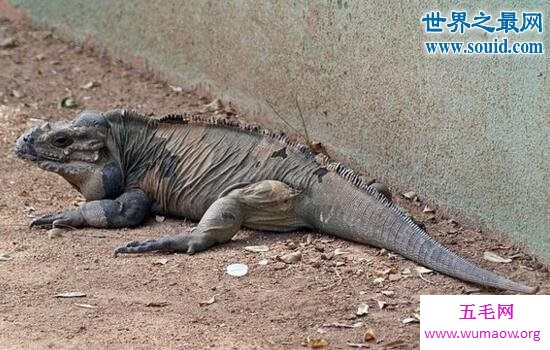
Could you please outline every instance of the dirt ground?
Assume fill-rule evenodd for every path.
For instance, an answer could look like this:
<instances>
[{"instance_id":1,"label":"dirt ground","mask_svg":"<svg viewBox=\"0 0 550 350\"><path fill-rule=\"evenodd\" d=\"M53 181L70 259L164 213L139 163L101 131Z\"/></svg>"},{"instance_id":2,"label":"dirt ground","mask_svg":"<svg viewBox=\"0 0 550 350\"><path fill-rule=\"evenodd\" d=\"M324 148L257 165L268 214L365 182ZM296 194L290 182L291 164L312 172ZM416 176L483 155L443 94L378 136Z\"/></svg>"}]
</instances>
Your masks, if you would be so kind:
<instances>
[{"instance_id":1,"label":"dirt ground","mask_svg":"<svg viewBox=\"0 0 550 350\"><path fill-rule=\"evenodd\" d=\"M10 152L16 138L28 127L41 121L69 119L84 109L104 110L125 107L156 115L172 112L200 111L209 101L192 93L182 92L90 49L54 38L50 32L0 20L0 194L0 254L11 258L0 262L0 349L56 348L114 348L249 349L302 348L305 337L311 336L326 339L329 349L351 349L350 343L361 343L366 329L373 328L376 339L368 343L372 349L419 348L419 324L401 322L419 313L419 294L471 294L504 293L469 284L435 273L425 275L423 280L414 274L416 264L390 253L311 232L276 235L242 230L233 242L193 256L152 254L111 258L111 249L131 240L161 237L168 232L184 232L194 224L171 219L161 222L152 219L140 228L115 230L86 229L64 233L61 237L49 238L45 230L29 229L27 224L33 216L77 205L83 199L63 179L18 160ZM522 248L471 227L466 228L439 213L430 221L431 213L423 213L424 203L408 201L394 193L394 200L418 219L426 221L428 231L447 246L481 265L510 278L531 285L541 285L541 294L550 294L549 271ZM248 275L238 278L227 275L224 268L231 263L246 263L251 267ZM277 262L276 257L299 249L303 255L302 261L291 265ZM494 263L482 259L483 251L491 251L505 257L514 256L512 263ZM85 297L70 299L54 298L56 294L69 291L85 293ZM75 95L77 106L71 109L58 107L60 100ZM268 245L269 252L254 253L244 250L249 245ZM360 302L371 306L367 316L355 316ZM387 303L383 309L379 309L378 300ZM347 253L334 256L337 248ZM338 327L333 324L342 324L356 327ZM257 265L265 258L268 265Z\"/></svg>"}]
</instances>

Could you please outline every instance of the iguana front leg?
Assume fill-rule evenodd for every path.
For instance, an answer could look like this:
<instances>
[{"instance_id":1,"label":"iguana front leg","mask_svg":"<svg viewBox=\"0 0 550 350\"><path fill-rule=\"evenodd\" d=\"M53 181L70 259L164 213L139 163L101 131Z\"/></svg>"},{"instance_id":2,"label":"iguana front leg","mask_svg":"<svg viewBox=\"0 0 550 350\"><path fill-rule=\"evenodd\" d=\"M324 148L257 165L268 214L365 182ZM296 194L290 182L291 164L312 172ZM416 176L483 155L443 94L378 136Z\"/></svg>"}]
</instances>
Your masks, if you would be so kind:
<instances>
[{"instance_id":1,"label":"iguana front leg","mask_svg":"<svg viewBox=\"0 0 550 350\"><path fill-rule=\"evenodd\" d=\"M31 227L35 226L56 227L73 227L77 228L82 227L115 228L135 226L142 222L149 214L152 201L146 193L139 189L133 189L124 193L114 200L106 199L87 202L76 209L66 210L56 214L47 214L35 219L30 223Z\"/></svg>"},{"instance_id":2,"label":"iguana front leg","mask_svg":"<svg viewBox=\"0 0 550 350\"><path fill-rule=\"evenodd\" d=\"M294 210L294 204L300 192L279 181L267 180L256 183L250 184L239 184L240 188L233 186L222 192L222 197L216 200L208 209L193 232L175 237L167 236L159 240L137 241L131 242L124 246L116 249L113 254L114 258L120 253L141 253L153 251L195 253L206 249L216 244L227 242L236 234L241 226L263 230L280 231L287 231L307 226L305 222L299 219Z\"/></svg>"},{"instance_id":3,"label":"iguana front leg","mask_svg":"<svg viewBox=\"0 0 550 350\"><path fill-rule=\"evenodd\" d=\"M141 253L153 251L170 252L182 252L190 254L204 250L216 244L227 242L237 233L243 221L244 211L237 197L233 196L226 196L218 199L211 205L203 216L198 225L190 234L182 235L174 237L168 235L159 240L135 241L129 243L125 246L115 249L112 256L116 258L119 253Z\"/></svg>"}]
</instances>

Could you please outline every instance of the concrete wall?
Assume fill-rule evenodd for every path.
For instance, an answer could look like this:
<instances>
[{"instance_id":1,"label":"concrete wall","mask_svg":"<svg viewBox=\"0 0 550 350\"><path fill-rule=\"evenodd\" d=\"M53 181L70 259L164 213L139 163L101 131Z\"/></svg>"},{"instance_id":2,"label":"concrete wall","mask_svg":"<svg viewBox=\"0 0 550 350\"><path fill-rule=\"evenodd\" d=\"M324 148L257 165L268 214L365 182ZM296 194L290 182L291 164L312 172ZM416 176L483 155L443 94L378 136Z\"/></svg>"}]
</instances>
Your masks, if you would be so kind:
<instances>
[{"instance_id":1,"label":"concrete wall","mask_svg":"<svg viewBox=\"0 0 550 350\"><path fill-rule=\"evenodd\" d=\"M271 100L293 125L300 129L293 97L299 95L312 138L325 144L331 154L401 190L413 189L423 197L433 198L447 213L460 214L497 232L503 232L528 243L535 252L550 260L550 195L549 191L550 123L549 56L448 57L426 56L422 45L425 40L492 40L494 35L475 30L464 36L427 34L419 19L429 10L468 10L470 19L481 10L492 15L495 25L501 10L542 11L550 16L550 1L478 1L472 2L442 1L293 1L117 0L10 0L37 21L66 29L79 38L90 36L122 55L144 57L154 67L187 86L206 81L217 93L235 98L240 105L264 112L273 123L279 123L264 103ZM523 41L544 41L546 51L550 50L549 35L525 33L509 37ZM544 28L550 28L547 16Z\"/></svg>"}]
</instances>

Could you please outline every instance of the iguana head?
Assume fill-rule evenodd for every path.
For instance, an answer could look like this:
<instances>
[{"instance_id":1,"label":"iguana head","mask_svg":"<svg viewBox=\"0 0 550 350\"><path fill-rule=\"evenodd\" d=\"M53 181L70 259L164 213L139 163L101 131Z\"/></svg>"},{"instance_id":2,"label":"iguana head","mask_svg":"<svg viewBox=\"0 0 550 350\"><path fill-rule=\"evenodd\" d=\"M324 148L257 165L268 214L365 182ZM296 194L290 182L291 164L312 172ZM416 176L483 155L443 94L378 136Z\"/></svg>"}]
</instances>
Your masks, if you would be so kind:
<instances>
[{"instance_id":1,"label":"iguana head","mask_svg":"<svg viewBox=\"0 0 550 350\"><path fill-rule=\"evenodd\" d=\"M19 157L29 161L48 171L54 172L62 176L83 194L88 200L115 197L120 193L122 185L122 173L118 164L113 158L106 145L106 138L109 131L109 123L102 113L98 112L87 111L80 114L71 122L46 123L33 127L20 136L16 143L15 154Z\"/></svg>"}]
</instances>

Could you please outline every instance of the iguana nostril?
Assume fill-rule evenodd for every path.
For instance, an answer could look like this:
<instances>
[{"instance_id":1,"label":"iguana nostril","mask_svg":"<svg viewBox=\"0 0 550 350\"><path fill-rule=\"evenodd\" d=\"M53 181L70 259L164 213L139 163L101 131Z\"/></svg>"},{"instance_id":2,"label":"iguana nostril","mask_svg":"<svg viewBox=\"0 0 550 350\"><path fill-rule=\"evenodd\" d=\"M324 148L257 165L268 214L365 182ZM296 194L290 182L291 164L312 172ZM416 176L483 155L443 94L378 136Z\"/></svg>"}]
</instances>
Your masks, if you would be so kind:
<instances>
[{"instance_id":1,"label":"iguana nostril","mask_svg":"<svg viewBox=\"0 0 550 350\"><path fill-rule=\"evenodd\" d=\"M29 134L23 136L23 141L26 143L33 143L34 140L33 137Z\"/></svg>"}]
</instances>

